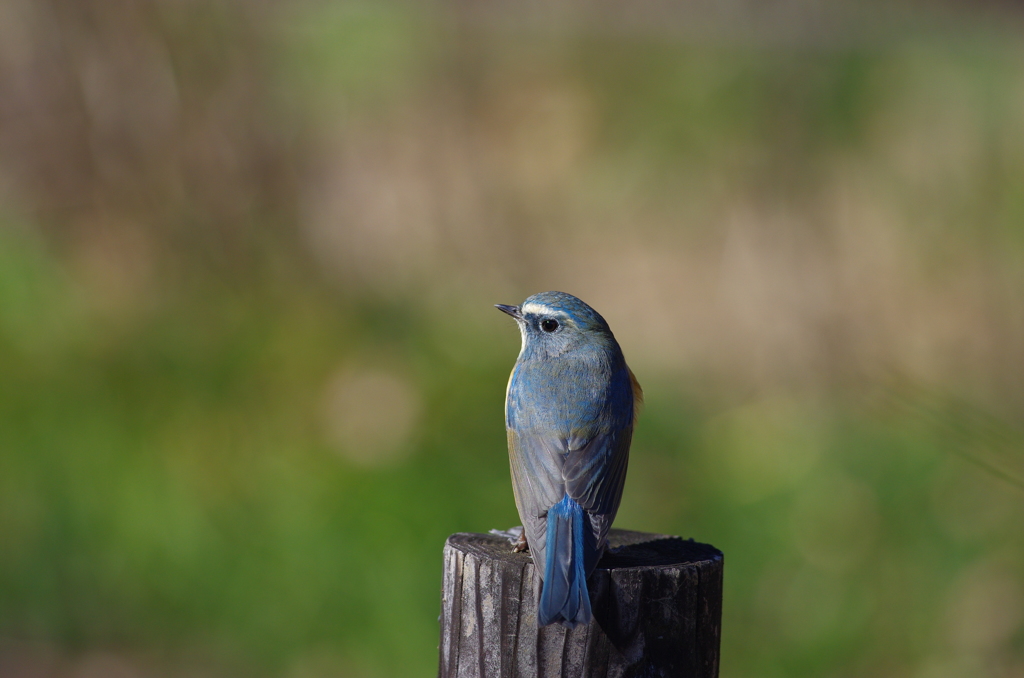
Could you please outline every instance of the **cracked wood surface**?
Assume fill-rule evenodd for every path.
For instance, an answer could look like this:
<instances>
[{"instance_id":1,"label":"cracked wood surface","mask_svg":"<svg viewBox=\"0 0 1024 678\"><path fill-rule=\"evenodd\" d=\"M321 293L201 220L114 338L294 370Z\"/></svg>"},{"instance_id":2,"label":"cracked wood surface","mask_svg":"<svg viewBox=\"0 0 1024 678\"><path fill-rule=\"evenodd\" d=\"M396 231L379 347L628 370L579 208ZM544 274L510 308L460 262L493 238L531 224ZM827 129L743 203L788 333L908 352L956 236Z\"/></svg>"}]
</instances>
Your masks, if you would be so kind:
<instances>
[{"instance_id":1,"label":"cracked wood surface","mask_svg":"<svg viewBox=\"0 0 1024 678\"><path fill-rule=\"evenodd\" d=\"M569 631L558 624L538 629L535 616L538 585L529 553L513 553L507 539L491 535L462 533L449 536L444 549L439 678L590 678L661 677L712 678L717 676L721 618L723 554L712 546L669 536L612 529L608 540L615 552L607 552L588 581L595 618L590 624Z\"/></svg>"}]
</instances>

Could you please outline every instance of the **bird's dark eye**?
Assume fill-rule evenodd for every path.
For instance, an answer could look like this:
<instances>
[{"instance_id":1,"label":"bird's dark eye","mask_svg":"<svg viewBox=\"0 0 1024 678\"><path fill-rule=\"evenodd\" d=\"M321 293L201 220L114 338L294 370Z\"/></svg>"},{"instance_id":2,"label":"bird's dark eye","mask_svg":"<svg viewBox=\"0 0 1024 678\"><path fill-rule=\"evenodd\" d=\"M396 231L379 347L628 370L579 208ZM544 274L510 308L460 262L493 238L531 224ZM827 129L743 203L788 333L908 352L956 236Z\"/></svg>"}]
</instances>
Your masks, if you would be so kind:
<instances>
[{"instance_id":1,"label":"bird's dark eye","mask_svg":"<svg viewBox=\"0 0 1024 678\"><path fill-rule=\"evenodd\" d=\"M543 320L540 324L542 330L548 333L553 332L559 328L559 323L553 319L550 318Z\"/></svg>"}]
</instances>

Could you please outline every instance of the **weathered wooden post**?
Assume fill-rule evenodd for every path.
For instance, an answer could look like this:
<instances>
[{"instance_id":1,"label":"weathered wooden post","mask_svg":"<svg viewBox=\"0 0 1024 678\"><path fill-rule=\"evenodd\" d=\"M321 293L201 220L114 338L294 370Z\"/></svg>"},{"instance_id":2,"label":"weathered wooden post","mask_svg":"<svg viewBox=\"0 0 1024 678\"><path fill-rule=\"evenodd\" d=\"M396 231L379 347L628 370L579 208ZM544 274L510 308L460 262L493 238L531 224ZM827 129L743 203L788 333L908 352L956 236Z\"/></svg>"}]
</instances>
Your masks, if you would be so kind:
<instances>
[{"instance_id":1,"label":"weathered wooden post","mask_svg":"<svg viewBox=\"0 0 1024 678\"><path fill-rule=\"evenodd\" d=\"M557 624L537 629L534 566L527 553L512 553L508 540L498 536L461 533L450 536L445 546L442 603L439 678L583 678L654 677L713 678L718 675L723 566L723 554L712 546L669 536L611 529L609 542L614 551L606 553L589 581L595 620L570 631Z\"/></svg>"}]
</instances>

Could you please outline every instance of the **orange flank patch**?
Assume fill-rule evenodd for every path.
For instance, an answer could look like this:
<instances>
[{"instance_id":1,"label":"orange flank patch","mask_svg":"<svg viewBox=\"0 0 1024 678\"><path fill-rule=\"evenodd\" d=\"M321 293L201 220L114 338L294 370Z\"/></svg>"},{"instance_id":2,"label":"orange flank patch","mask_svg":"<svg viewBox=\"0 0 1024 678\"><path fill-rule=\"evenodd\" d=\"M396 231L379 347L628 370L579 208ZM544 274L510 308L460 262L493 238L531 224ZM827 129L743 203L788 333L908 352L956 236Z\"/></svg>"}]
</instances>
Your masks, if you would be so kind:
<instances>
[{"instance_id":1,"label":"orange flank patch","mask_svg":"<svg viewBox=\"0 0 1024 678\"><path fill-rule=\"evenodd\" d=\"M642 388L631 369L627 365L634 399L634 420L638 417L643 405L644 396Z\"/></svg>"}]
</instances>

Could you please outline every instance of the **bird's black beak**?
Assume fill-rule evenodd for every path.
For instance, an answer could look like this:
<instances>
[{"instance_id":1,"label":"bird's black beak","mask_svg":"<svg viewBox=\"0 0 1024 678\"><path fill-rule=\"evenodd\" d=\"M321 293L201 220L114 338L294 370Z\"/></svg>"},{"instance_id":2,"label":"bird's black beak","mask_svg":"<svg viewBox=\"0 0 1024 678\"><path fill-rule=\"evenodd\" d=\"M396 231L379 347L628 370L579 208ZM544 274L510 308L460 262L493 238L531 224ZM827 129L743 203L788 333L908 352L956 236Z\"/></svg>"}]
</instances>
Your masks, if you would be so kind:
<instances>
[{"instance_id":1,"label":"bird's black beak","mask_svg":"<svg viewBox=\"0 0 1024 678\"><path fill-rule=\"evenodd\" d=\"M495 307L505 313L511 316L517 320L517 321L522 320L523 317L519 307L510 305L496 304Z\"/></svg>"}]
</instances>

